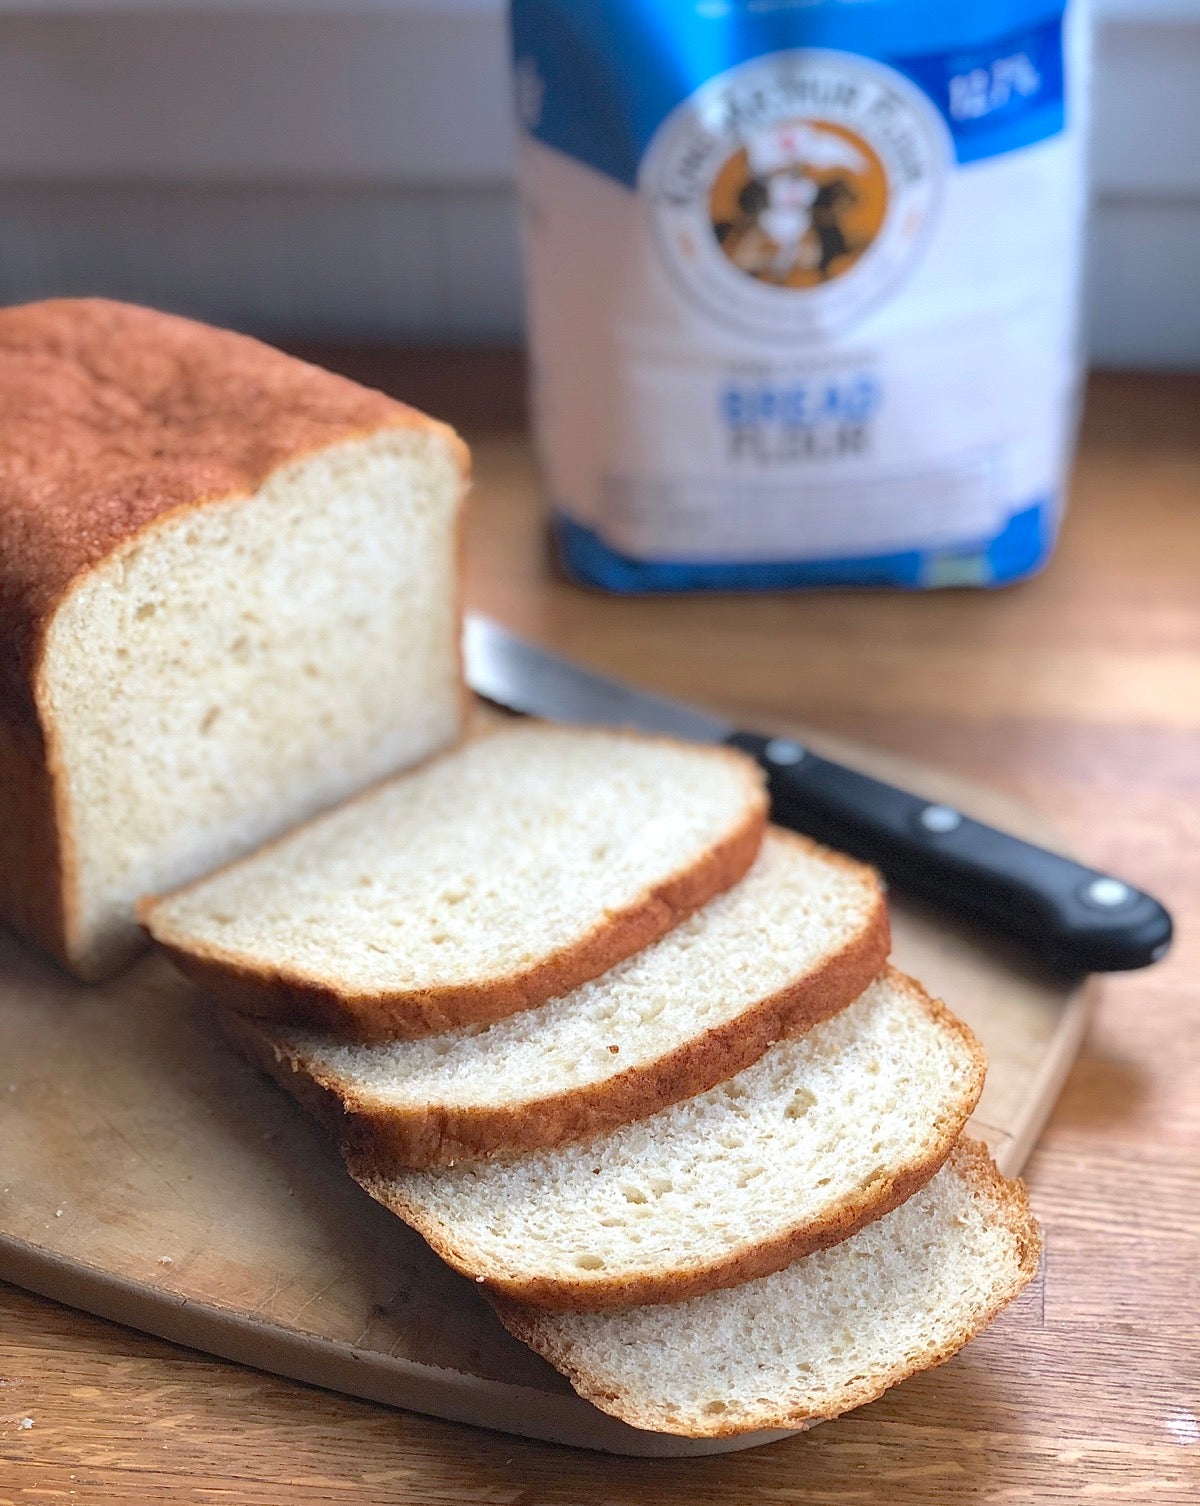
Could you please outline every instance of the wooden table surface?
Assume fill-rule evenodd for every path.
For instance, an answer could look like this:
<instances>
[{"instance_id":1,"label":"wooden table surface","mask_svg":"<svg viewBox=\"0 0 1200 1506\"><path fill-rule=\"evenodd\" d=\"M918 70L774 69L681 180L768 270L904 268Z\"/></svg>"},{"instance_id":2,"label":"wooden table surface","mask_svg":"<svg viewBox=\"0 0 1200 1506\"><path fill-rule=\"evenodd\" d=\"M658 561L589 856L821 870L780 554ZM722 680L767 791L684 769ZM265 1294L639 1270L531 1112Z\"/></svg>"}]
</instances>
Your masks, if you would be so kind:
<instances>
[{"instance_id":1,"label":"wooden table surface","mask_svg":"<svg viewBox=\"0 0 1200 1506\"><path fill-rule=\"evenodd\" d=\"M1093 383L1070 518L1057 557L1042 579L997 594L847 595L615 601L561 583L548 568L521 423L519 370L506 354L419 362L398 354L339 351L340 365L457 418L477 445L477 482L466 554L471 603L615 672L761 720L796 718L989 781L1049 810L1083 853L1160 893L1175 910L1181 933L1171 959L1152 971L1104 981L1094 1030L1027 1174L1048 1247L1042 1277L990 1332L955 1360L851 1416L770 1448L701 1461L631 1461L578 1453L388 1410L231 1366L0 1286L0 1502L131 1503L483 1503L570 1506L585 1502L702 1506L789 1503L955 1506L968 1502L1200 1502L1200 589L1200 379L1107 377Z\"/></svg>"}]
</instances>

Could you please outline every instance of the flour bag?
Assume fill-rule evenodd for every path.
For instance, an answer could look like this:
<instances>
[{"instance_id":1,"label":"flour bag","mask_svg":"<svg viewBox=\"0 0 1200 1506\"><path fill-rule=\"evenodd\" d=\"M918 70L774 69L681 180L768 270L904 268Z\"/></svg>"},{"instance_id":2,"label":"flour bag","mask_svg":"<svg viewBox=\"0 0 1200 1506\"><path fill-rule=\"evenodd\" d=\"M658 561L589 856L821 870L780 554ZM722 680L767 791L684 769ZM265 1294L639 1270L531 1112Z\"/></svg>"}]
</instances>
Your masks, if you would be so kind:
<instances>
[{"instance_id":1,"label":"flour bag","mask_svg":"<svg viewBox=\"0 0 1200 1506\"><path fill-rule=\"evenodd\" d=\"M512 16L536 436L563 562L577 578L617 591L772 588L824 584L928 586L1002 584L1028 575L1047 559L1061 517L1080 373L1076 326L1083 223L1084 17L1077 3L1048 0L512 0Z\"/></svg>"}]
</instances>

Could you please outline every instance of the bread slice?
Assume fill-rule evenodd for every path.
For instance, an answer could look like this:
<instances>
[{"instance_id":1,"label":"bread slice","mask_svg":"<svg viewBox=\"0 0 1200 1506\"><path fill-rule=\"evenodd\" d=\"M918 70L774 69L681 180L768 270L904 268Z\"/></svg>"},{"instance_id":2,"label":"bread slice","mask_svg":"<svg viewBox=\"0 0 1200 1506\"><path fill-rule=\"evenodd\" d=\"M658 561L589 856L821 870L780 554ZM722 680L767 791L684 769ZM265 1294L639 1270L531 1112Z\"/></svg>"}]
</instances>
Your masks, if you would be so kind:
<instances>
[{"instance_id":1,"label":"bread slice","mask_svg":"<svg viewBox=\"0 0 1200 1506\"><path fill-rule=\"evenodd\" d=\"M428 1171L402 1171L350 1155L351 1171L370 1194L415 1228L451 1266L509 1297L544 1307L588 1310L679 1300L775 1272L801 1256L839 1241L896 1206L925 1183L945 1160L979 1098L985 1070L983 1052L967 1028L909 978L890 969L847 1009L797 1039L777 1042L758 1062L715 1088L638 1122L577 1144L505 1159Z\"/></svg>"},{"instance_id":2,"label":"bread slice","mask_svg":"<svg viewBox=\"0 0 1200 1506\"><path fill-rule=\"evenodd\" d=\"M433 1166L510 1150L556 1145L639 1118L715 1085L752 1063L781 1035L798 1033L853 1001L882 967L890 944L885 902L874 872L792 833L772 828L746 878L647 949L563 996L485 1027L473 1026L413 1041L361 1044L229 1013L225 1027L248 1055L321 1116L358 1155L389 1165Z\"/></svg>"},{"instance_id":3,"label":"bread slice","mask_svg":"<svg viewBox=\"0 0 1200 1506\"><path fill-rule=\"evenodd\" d=\"M737 752L630 734L515 722L327 814L250 857L167 897L145 902L138 911L154 938L213 993L247 1013L314 1022L359 1038L415 1036L499 1018L571 989L654 941L744 874L759 852L768 804L758 765Z\"/></svg>"},{"instance_id":4,"label":"bread slice","mask_svg":"<svg viewBox=\"0 0 1200 1506\"><path fill-rule=\"evenodd\" d=\"M0 918L87 979L108 975L147 943L133 916L139 895L177 885L245 853L296 822L451 743L460 733L465 708L459 658L459 519L467 472L467 450L448 428L388 398L233 333L105 300L55 300L0 312Z\"/></svg>"},{"instance_id":5,"label":"bread slice","mask_svg":"<svg viewBox=\"0 0 1200 1506\"><path fill-rule=\"evenodd\" d=\"M983 1329L1036 1274L1041 1244L1022 1183L1003 1179L981 1145L962 1140L941 1172L907 1202L841 1244L804 1257L775 1274L678 1304L636 1307L613 1313L550 1313L493 1296L493 1304L508 1329L553 1364L589 1402L634 1427L689 1437L720 1437L761 1429L802 1428L870 1401L900 1381L947 1360Z\"/></svg>"}]
</instances>

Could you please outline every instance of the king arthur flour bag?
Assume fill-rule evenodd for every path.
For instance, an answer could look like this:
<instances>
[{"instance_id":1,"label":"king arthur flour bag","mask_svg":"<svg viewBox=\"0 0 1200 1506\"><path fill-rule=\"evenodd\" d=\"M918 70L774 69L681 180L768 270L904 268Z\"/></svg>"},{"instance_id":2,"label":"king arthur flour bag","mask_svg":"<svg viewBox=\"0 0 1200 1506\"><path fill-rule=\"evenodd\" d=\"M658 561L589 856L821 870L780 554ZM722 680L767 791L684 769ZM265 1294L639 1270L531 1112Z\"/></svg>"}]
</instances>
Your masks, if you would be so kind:
<instances>
[{"instance_id":1,"label":"king arthur flour bag","mask_svg":"<svg viewBox=\"0 0 1200 1506\"><path fill-rule=\"evenodd\" d=\"M564 561L578 577L615 590L735 589L832 583L920 586L1005 583L1035 570L1048 556L1061 513L1079 373L1076 323L1084 202L1082 159L1084 35L1078 0L519 0L516 0L512 6L537 440Z\"/></svg>"}]
</instances>

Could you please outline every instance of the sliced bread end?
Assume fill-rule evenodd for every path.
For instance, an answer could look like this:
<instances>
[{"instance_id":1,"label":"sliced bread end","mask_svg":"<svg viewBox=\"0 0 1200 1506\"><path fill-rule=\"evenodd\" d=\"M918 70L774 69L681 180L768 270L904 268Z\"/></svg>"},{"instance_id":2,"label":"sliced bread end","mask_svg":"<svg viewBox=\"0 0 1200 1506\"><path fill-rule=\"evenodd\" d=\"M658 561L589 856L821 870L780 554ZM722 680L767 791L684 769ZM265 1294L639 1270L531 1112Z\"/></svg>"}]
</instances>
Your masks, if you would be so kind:
<instances>
[{"instance_id":1,"label":"sliced bread end","mask_svg":"<svg viewBox=\"0 0 1200 1506\"><path fill-rule=\"evenodd\" d=\"M1023 1183L1003 1179L983 1145L963 1139L937 1176L899 1208L838 1246L805 1257L773 1275L677 1304L639 1307L612 1313L551 1313L488 1295L505 1326L563 1373L583 1398L634 1427L688 1437L719 1437L766 1429L801 1429L873 1400L901 1381L950 1359L1020 1293L1037 1272L1041 1244Z\"/></svg>"}]
</instances>

